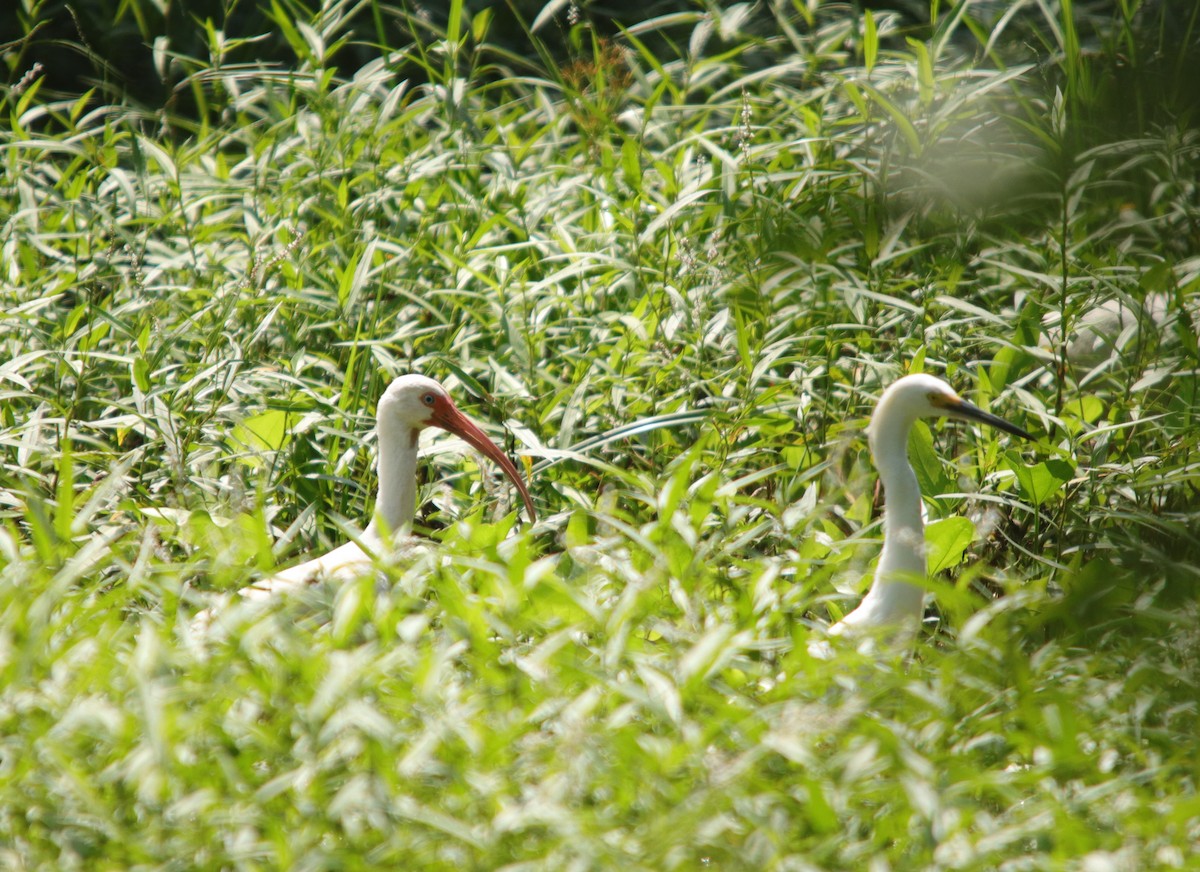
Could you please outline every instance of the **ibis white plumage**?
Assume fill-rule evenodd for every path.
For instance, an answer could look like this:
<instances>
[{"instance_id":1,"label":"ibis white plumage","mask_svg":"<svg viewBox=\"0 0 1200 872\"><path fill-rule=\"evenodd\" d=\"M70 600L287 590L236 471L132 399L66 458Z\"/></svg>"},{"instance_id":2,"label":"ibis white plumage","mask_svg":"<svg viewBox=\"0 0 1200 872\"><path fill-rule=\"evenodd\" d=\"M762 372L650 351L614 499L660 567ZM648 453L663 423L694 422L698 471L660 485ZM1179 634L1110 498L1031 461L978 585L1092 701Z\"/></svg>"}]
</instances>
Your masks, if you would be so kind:
<instances>
[{"instance_id":1,"label":"ibis white plumage","mask_svg":"<svg viewBox=\"0 0 1200 872\"><path fill-rule=\"evenodd\" d=\"M881 632L901 631L917 626L923 614L924 588L913 581L926 575L923 514L919 484L906 452L911 427L920 418L948 417L985 424L1031 441L1034 437L1024 430L963 400L945 381L928 374L912 374L897 380L883 393L873 413L868 429L869 445L883 488L885 502L883 547L872 585L857 608L828 630L831 635L855 635L866 631Z\"/></svg>"},{"instance_id":2,"label":"ibis white plumage","mask_svg":"<svg viewBox=\"0 0 1200 872\"><path fill-rule=\"evenodd\" d=\"M530 494L516 467L504 452L474 423L457 408L442 385L426 376L411 374L398 377L387 387L378 404L376 417L378 490L373 518L358 539L243 588L238 592L245 598L260 599L319 580L341 581L360 577L371 571L374 561L391 550L399 537L409 533L414 519L417 494L418 437L421 430L432 425L456 435L501 467L520 493L529 519L535 522L536 514ZM211 609L198 616L198 624L206 626L211 617Z\"/></svg>"},{"instance_id":3,"label":"ibis white plumage","mask_svg":"<svg viewBox=\"0 0 1200 872\"><path fill-rule=\"evenodd\" d=\"M1082 313L1073 323L1071 332L1065 339L1065 360L1073 369L1086 371L1113 362L1133 346L1145 342L1150 333L1156 334L1154 343L1169 342L1175 334L1171 328L1180 315L1196 320L1195 308L1173 310L1171 297L1165 292L1151 293L1139 302L1126 298L1108 299ZM1044 334L1040 343L1042 351L1056 354L1064 341L1061 331L1061 312L1050 312L1043 319Z\"/></svg>"}]
</instances>

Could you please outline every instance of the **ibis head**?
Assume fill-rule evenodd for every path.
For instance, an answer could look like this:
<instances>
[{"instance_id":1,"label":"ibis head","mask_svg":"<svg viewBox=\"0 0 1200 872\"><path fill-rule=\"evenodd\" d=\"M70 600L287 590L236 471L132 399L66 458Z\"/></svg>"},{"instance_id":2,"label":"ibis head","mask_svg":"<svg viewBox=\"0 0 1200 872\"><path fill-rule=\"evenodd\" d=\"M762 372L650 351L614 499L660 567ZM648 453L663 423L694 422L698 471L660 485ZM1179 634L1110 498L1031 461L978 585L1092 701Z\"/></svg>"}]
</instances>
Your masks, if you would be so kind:
<instances>
[{"instance_id":1,"label":"ibis head","mask_svg":"<svg viewBox=\"0 0 1200 872\"><path fill-rule=\"evenodd\" d=\"M520 493L530 520L536 520L536 515L530 494L518 470L509 458L481 429L458 409L443 386L433 379L418 374L411 374L397 377L385 391L378 404L377 421L381 440L390 437L410 440L414 450L416 433L428 426L436 426L458 436L478 451L499 465Z\"/></svg>"}]
</instances>

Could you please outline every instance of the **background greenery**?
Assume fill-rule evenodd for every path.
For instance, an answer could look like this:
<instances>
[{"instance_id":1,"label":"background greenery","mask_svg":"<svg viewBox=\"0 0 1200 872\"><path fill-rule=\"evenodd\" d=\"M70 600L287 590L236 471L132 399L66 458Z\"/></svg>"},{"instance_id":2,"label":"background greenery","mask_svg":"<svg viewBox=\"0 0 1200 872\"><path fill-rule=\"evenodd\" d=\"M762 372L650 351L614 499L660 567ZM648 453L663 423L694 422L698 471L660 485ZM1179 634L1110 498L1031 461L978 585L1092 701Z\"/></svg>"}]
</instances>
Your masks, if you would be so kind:
<instances>
[{"instance_id":1,"label":"background greenery","mask_svg":"<svg viewBox=\"0 0 1200 872\"><path fill-rule=\"evenodd\" d=\"M3 53L0 320L0 864L10 868L1185 869L1200 837L1197 689L1198 466L1196 292L1200 285L1195 9L1184 3L938 3L874 9L813 2L647 4L643 17L588 4L448 5L443 17L379 3L221 5L177 32L147 4L118 3L110 30L156 50L139 92L78 26L61 31L61 7L26 1ZM443 441L431 443L419 524L439 545L378 590L373 581L311 591L263 611L231 610L214 639L190 631L195 612L274 565L338 542L372 507L372 406L388 379L414 369L437 377L529 467L542 521L519 527L504 481ZM933 602L911 655L810 657L806 642L857 602L878 553L878 507L863 427L877 394L904 371L929 370L1042 438L1035 447L957 425L918 426L911 447L929 510ZM57 81L39 54L49 41L91 65ZM1097 340L1093 309L1104 303L1127 313Z\"/></svg>"}]
</instances>

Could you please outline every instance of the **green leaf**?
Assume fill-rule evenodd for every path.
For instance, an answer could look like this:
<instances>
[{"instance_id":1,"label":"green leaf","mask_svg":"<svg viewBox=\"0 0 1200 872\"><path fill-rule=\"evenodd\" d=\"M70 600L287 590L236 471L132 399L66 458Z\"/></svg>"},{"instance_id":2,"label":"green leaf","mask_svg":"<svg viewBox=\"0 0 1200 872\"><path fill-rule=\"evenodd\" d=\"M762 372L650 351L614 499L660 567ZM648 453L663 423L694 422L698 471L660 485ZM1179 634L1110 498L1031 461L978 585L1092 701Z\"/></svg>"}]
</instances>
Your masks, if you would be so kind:
<instances>
[{"instance_id":1,"label":"green leaf","mask_svg":"<svg viewBox=\"0 0 1200 872\"><path fill-rule=\"evenodd\" d=\"M917 421L910 433L908 447L909 460L915 472L922 494L930 496L944 493L952 489L952 482L945 471L945 467L934 448L932 432L924 422Z\"/></svg>"},{"instance_id":2,"label":"green leaf","mask_svg":"<svg viewBox=\"0 0 1200 872\"><path fill-rule=\"evenodd\" d=\"M61 446L57 472L56 504L54 518L54 529L60 541L70 541L75 511L75 468L72 445L68 438L61 441Z\"/></svg>"},{"instance_id":3,"label":"green leaf","mask_svg":"<svg viewBox=\"0 0 1200 872\"><path fill-rule=\"evenodd\" d=\"M1040 507L1074 475L1074 467L1065 460L1055 459L1042 462L1032 466L1024 464L1016 452L1007 452L1006 457L1009 466L1016 475L1023 497L1035 506Z\"/></svg>"},{"instance_id":4,"label":"green leaf","mask_svg":"<svg viewBox=\"0 0 1200 872\"><path fill-rule=\"evenodd\" d=\"M919 96L922 106L927 106L932 102L934 91L934 77L931 57L927 47L924 42L909 37L906 41L913 50L917 60L917 72L919 91Z\"/></svg>"},{"instance_id":5,"label":"green leaf","mask_svg":"<svg viewBox=\"0 0 1200 872\"><path fill-rule=\"evenodd\" d=\"M904 110L898 107L877 89L864 84L861 89L879 106L890 116L899 129L913 156L921 156L922 150L920 137Z\"/></svg>"},{"instance_id":6,"label":"green leaf","mask_svg":"<svg viewBox=\"0 0 1200 872\"><path fill-rule=\"evenodd\" d=\"M484 42L493 19L493 10L490 8L484 8L475 13L471 20L471 30L473 42L478 45Z\"/></svg>"},{"instance_id":7,"label":"green leaf","mask_svg":"<svg viewBox=\"0 0 1200 872\"><path fill-rule=\"evenodd\" d=\"M638 143L632 136L622 142L622 165L626 183L635 189L641 188L642 172Z\"/></svg>"},{"instance_id":8,"label":"green leaf","mask_svg":"<svg viewBox=\"0 0 1200 872\"><path fill-rule=\"evenodd\" d=\"M483 400L490 405L494 405L496 400L480 381L463 367L449 357L438 355L437 360L459 379L467 391Z\"/></svg>"},{"instance_id":9,"label":"green leaf","mask_svg":"<svg viewBox=\"0 0 1200 872\"><path fill-rule=\"evenodd\" d=\"M862 119L866 119L869 115L868 107L861 90L852 82L846 81L842 83L842 88L848 98L857 110Z\"/></svg>"},{"instance_id":10,"label":"green leaf","mask_svg":"<svg viewBox=\"0 0 1200 872\"><path fill-rule=\"evenodd\" d=\"M953 516L932 522L925 527L927 570L931 575L954 567L960 564L966 551L974 541L976 534L975 526L969 519L959 516Z\"/></svg>"},{"instance_id":11,"label":"green leaf","mask_svg":"<svg viewBox=\"0 0 1200 872\"><path fill-rule=\"evenodd\" d=\"M1072 415L1089 424L1095 423L1103 414L1105 406L1101 398L1088 394L1069 401L1064 406L1063 411L1064 415Z\"/></svg>"},{"instance_id":12,"label":"green leaf","mask_svg":"<svg viewBox=\"0 0 1200 872\"><path fill-rule=\"evenodd\" d=\"M294 24L293 18L280 4L277 0L272 0L270 17L279 28L283 36L298 58L303 61L308 61L312 60L310 48L308 44Z\"/></svg>"},{"instance_id":13,"label":"green leaf","mask_svg":"<svg viewBox=\"0 0 1200 872\"><path fill-rule=\"evenodd\" d=\"M461 31L463 15L463 5L462 0L451 0L449 14L446 28L447 40L451 43L457 43L459 39Z\"/></svg>"},{"instance_id":14,"label":"green leaf","mask_svg":"<svg viewBox=\"0 0 1200 872\"><path fill-rule=\"evenodd\" d=\"M149 393L151 387L149 377L149 366L145 358L139 355L133 359L132 368L132 374L135 384L142 393Z\"/></svg>"},{"instance_id":15,"label":"green leaf","mask_svg":"<svg viewBox=\"0 0 1200 872\"><path fill-rule=\"evenodd\" d=\"M277 451L284 445L290 432L293 414L280 410L269 410L244 420L233 429L233 438L243 445L254 450Z\"/></svg>"},{"instance_id":16,"label":"green leaf","mask_svg":"<svg viewBox=\"0 0 1200 872\"><path fill-rule=\"evenodd\" d=\"M877 29L873 12L868 8L864 13L864 25L863 48L864 68L869 76L875 64L879 44Z\"/></svg>"}]
</instances>

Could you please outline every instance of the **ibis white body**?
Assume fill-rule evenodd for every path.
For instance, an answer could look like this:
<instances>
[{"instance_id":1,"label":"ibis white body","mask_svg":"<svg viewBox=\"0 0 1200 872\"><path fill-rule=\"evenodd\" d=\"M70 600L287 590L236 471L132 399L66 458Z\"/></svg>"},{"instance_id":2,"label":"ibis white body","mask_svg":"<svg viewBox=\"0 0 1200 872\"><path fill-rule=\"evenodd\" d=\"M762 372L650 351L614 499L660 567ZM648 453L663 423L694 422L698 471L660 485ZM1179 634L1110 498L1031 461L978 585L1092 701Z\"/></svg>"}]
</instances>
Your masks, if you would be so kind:
<instances>
[{"instance_id":1,"label":"ibis white body","mask_svg":"<svg viewBox=\"0 0 1200 872\"><path fill-rule=\"evenodd\" d=\"M1157 334L1153 339L1154 346L1160 343L1169 343L1175 335L1174 327L1179 316L1191 320L1192 330L1200 326L1200 310L1194 304L1178 309L1173 308L1171 298L1165 291L1149 294L1140 302L1124 298L1108 299L1082 313L1072 324L1072 329L1066 338L1065 351L1066 363L1076 370L1087 370L1118 362L1123 355L1137 345L1147 343L1149 334ZM1043 319L1043 335L1039 344L1042 351L1057 354L1064 340L1061 331L1061 312L1050 312Z\"/></svg>"},{"instance_id":2,"label":"ibis white body","mask_svg":"<svg viewBox=\"0 0 1200 872\"><path fill-rule=\"evenodd\" d=\"M397 377L384 392L378 404L376 415L378 491L373 518L357 541L349 541L320 556L281 571L239 590L240 595L249 599L260 599L321 580L339 582L367 575L382 556L389 555L408 542L416 507L419 431L433 425L455 434L500 466L518 489L531 522L537 519L531 497L515 465L480 428L458 410L443 387L433 379L413 374ZM197 620L206 625L211 618L211 610L204 611Z\"/></svg>"}]
</instances>

